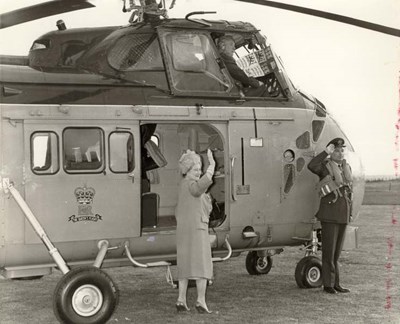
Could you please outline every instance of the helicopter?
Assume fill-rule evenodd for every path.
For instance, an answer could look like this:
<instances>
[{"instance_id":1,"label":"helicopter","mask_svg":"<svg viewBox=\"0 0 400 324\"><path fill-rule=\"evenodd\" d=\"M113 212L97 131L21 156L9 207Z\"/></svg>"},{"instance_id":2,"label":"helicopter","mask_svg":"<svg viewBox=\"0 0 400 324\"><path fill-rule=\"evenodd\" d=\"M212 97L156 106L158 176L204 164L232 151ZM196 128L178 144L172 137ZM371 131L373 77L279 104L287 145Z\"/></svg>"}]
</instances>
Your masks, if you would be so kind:
<instances>
[{"instance_id":1,"label":"helicopter","mask_svg":"<svg viewBox=\"0 0 400 324\"><path fill-rule=\"evenodd\" d=\"M69 323L99 323L110 318L119 300L119 292L112 279L102 268L127 266L142 267L165 267L169 284L174 284L170 268L176 261L176 222L174 214L180 177L178 163L181 153L187 149L195 150L204 158L208 149L212 150L216 163L214 183L210 190L213 201L209 230L214 262L222 262L247 251L246 269L250 275L268 274L272 265L272 257L288 246L305 246L305 255L296 266L295 279L300 289L321 287L321 262L316 255L320 247L319 225L314 217L319 201L315 188L317 180L305 166L334 137L343 137L348 145L347 159L353 168L353 215L358 215L364 192L364 174L361 162L350 142L321 101L295 87L286 72L282 62L260 31L250 23L200 19L206 12L191 12L183 19L168 19L166 1L142 0L124 2L123 10L132 13L127 26L70 29L62 20L57 21L57 29L35 39L27 57L1 56L0 154L1 176L0 223L0 268L5 278L40 277L57 269L64 274L54 291L53 309L58 321ZM268 93L262 97L247 97L242 86L231 77L218 52L217 41L223 35L229 35L235 42L237 61L244 71L265 84ZM0 16L2 28L53 14L94 7L89 1L50 1ZM353 228L347 235L355 241L357 231ZM272 1L253 1L267 5Z\"/></svg>"}]
</instances>

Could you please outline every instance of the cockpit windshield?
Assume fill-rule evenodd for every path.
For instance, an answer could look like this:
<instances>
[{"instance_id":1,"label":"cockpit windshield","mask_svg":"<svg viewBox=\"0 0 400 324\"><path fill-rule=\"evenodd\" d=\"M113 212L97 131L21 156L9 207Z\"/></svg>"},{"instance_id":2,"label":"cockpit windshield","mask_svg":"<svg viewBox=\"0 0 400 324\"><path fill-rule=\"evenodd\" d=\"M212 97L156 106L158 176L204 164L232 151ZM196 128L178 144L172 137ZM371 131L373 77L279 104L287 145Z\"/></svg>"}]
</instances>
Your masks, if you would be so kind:
<instances>
[{"instance_id":1,"label":"cockpit windshield","mask_svg":"<svg viewBox=\"0 0 400 324\"><path fill-rule=\"evenodd\" d=\"M144 34L130 34L120 38L117 41L108 54L108 63L115 69L121 71L150 70L162 70L164 69L160 51L159 43L155 34L150 34L146 33Z\"/></svg>"},{"instance_id":2,"label":"cockpit windshield","mask_svg":"<svg viewBox=\"0 0 400 324\"><path fill-rule=\"evenodd\" d=\"M182 31L166 31L162 36L166 58L168 62L168 70L171 80L173 89L178 92L183 92L202 93L203 95L217 93L225 93L231 89L232 85L229 79L223 73L217 61L218 56L209 36L205 33Z\"/></svg>"}]
</instances>

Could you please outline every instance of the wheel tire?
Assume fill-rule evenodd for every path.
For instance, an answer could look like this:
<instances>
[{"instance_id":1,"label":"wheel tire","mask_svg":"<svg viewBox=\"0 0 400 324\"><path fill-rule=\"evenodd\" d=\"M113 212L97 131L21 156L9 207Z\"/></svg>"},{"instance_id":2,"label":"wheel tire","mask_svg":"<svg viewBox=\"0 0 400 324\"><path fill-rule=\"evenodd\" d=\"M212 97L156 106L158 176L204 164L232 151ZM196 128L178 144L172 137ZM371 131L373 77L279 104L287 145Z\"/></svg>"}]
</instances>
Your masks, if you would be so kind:
<instances>
[{"instance_id":1,"label":"wheel tire","mask_svg":"<svg viewBox=\"0 0 400 324\"><path fill-rule=\"evenodd\" d=\"M246 268L247 272L251 275L259 275L268 274L270 271L272 267L273 262L271 256L261 257L257 255L257 251L249 251L249 252L246 257Z\"/></svg>"},{"instance_id":2,"label":"wheel tire","mask_svg":"<svg viewBox=\"0 0 400 324\"><path fill-rule=\"evenodd\" d=\"M314 256L306 256L298 262L295 271L295 279L297 284L299 288L318 288L322 286L322 263L320 259Z\"/></svg>"},{"instance_id":3,"label":"wheel tire","mask_svg":"<svg viewBox=\"0 0 400 324\"><path fill-rule=\"evenodd\" d=\"M106 323L113 313L118 303L119 297L119 292L117 287L107 273L95 267L82 267L73 269L63 276L58 283L54 292L53 305L53 310L58 320L62 323L85 324Z\"/></svg>"}]
</instances>

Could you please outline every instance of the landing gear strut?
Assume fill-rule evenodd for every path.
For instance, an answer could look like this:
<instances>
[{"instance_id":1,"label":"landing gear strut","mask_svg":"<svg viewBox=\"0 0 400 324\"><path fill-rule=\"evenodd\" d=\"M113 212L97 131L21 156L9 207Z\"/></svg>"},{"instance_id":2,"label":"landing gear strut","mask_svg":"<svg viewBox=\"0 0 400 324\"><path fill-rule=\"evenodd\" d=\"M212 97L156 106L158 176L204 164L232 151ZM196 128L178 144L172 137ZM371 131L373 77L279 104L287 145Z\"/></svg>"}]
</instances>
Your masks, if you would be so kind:
<instances>
[{"instance_id":1,"label":"landing gear strut","mask_svg":"<svg viewBox=\"0 0 400 324\"><path fill-rule=\"evenodd\" d=\"M317 231L315 229L312 234L312 240L310 244L306 246L306 256L298 262L295 271L295 279L297 284L299 288L317 288L321 287L322 283L322 263L320 259L315 256L320 246L318 239Z\"/></svg>"}]
</instances>

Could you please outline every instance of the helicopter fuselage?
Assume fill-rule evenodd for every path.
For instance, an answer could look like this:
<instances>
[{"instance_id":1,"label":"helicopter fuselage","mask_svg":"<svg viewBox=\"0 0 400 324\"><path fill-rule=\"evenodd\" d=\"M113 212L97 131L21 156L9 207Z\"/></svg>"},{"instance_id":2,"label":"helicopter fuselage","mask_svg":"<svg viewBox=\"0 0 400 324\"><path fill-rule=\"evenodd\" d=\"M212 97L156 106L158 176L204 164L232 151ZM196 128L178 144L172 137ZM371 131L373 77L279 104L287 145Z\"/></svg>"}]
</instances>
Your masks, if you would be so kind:
<instances>
[{"instance_id":1,"label":"helicopter fuselage","mask_svg":"<svg viewBox=\"0 0 400 324\"><path fill-rule=\"evenodd\" d=\"M250 24L221 22L200 26L194 22L170 21L157 26L141 24L120 28L111 27L90 31L57 31L45 35L34 43L29 58L30 67L22 65L1 65L1 128L0 153L1 177L11 180L69 266L91 264L97 256L99 240L107 240L112 248L108 251L103 267L129 265L123 246L128 242L132 256L144 262L163 260L173 261L176 257L176 223L174 215L180 178L178 160L182 152L189 148L204 155L208 148L213 151L217 164L213 187L209 190L214 200L209 233L214 235L213 255L225 255L227 237L235 255L248 251L277 250L284 246L301 245L311 240L311 233L318 225L314 218L319 200L315 187L318 179L307 170L307 163L334 137L344 137L349 147L347 156L354 173L354 191L353 214L358 214L364 191L364 182L362 166L347 138L320 101L295 89L276 56ZM14 200L3 192L0 202L0 267L8 278L44 273L54 266L54 262ZM223 33L234 35L238 47L255 48L258 54L246 53L250 59L254 54L265 73L258 78L266 83L270 90L266 97L246 97L241 88L229 74L220 59L214 40ZM145 144L150 141L156 146L153 156ZM266 58L264 66L259 59L263 54ZM160 159L167 161L163 166L156 162Z\"/></svg>"}]
</instances>

